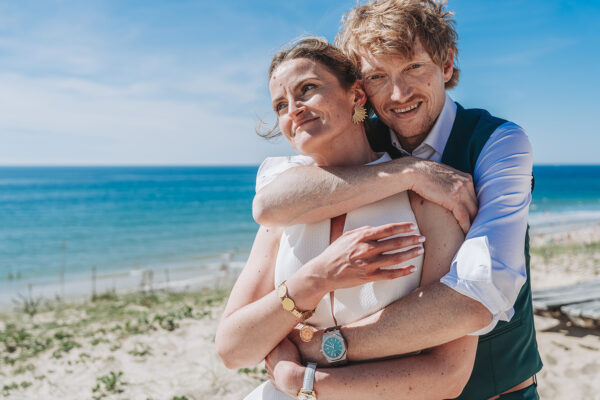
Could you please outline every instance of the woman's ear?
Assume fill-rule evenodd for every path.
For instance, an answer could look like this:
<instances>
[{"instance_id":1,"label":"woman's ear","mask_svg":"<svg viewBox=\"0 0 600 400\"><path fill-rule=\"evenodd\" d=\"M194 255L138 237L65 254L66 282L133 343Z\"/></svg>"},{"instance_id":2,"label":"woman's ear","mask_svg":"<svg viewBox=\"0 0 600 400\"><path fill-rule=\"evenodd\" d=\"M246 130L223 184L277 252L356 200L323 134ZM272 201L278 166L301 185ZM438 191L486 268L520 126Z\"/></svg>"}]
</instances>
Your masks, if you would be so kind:
<instances>
[{"instance_id":1,"label":"woman's ear","mask_svg":"<svg viewBox=\"0 0 600 400\"><path fill-rule=\"evenodd\" d=\"M367 100L366 92L365 92L362 81L357 81L352 85L351 89L353 96L353 103L362 105L363 106L366 104Z\"/></svg>"}]
</instances>

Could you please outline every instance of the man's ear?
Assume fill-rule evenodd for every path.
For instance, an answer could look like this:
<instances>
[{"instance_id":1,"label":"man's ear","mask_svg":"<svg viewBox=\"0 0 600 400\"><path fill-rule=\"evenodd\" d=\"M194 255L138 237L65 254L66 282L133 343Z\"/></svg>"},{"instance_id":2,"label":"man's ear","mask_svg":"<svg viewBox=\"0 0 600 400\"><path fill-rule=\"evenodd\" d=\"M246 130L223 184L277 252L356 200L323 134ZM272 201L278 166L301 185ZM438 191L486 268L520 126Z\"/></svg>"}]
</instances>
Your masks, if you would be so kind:
<instances>
[{"instance_id":1,"label":"man's ear","mask_svg":"<svg viewBox=\"0 0 600 400\"><path fill-rule=\"evenodd\" d=\"M354 83L351 88L353 96L353 102L364 106L366 104L367 100L366 92L365 92L362 81L359 80Z\"/></svg>"},{"instance_id":2,"label":"man's ear","mask_svg":"<svg viewBox=\"0 0 600 400\"><path fill-rule=\"evenodd\" d=\"M452 50L453 49L448 49L448 55L446 60L442 66L444 81L446 83L451 79L454 71L453 65L454 63L454 54Z\"/></svg>"}]
</instances>

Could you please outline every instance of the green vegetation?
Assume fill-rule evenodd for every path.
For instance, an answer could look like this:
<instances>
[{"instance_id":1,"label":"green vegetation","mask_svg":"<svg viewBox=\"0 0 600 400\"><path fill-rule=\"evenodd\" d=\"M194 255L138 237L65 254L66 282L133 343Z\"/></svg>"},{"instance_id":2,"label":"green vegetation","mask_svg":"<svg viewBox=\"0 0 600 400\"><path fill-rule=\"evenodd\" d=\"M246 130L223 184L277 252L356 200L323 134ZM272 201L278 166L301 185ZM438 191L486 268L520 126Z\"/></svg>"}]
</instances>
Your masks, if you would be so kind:
<instances>
[{"instance_id":1,"label":"green vegetation","mask_svg":"<svg viewBox=\"0 0 600 400\"><path fill-rule=\"evenodd\" d=\"M600 242L594 242L592 243L582 243L560 244L550 244L532 247L531 250L532 255L536 255L542 257L546 262L556 257L563 256L579 255L580 256L592 257L600 255Z\"/></svg>"},{"instance_id":2,"label":"green vegetation","mask_svg":"<svg viewBox=\"0 0 600 400\"><path fill-rule=\"evenodd\" d=\"M121 380L123 374L122 370L117 373L112 371L108 374L97 378L97 385L91 390L95 395L91 396L95 400L99 400L103 398L112 394L116 394L124 392L124 386L128 384Z\"/></svg>"},{"instance_id":3,"label":"green vegetation","mask_svg":"<svg viewBox=\"0 0 600 400\"><path fill-rule=\"evenodd\" d=\"M32 385L32 383L27 381L23 381L19 383L13 382L9 384L4 384L2 387L2 395L6 397L10 395L11 390L16 390L20 388L26 389L28 387Z\"/></svg>"},{"instance_id":4,"label":"green vegetation","mask_svg":"<svg viewBox=\"0 0 600 400\"><path fill-rule=\"evenodd\" d=\"M242 368L237 370L238 373L247 375L263 380L267 378L267 370L264 368L254 367L252 368Z\"/></svg>"},{"instance_id":5,"label":"green vegetation","mask_svg":"<svg viewBox=\"0 0 600 400\"><path fill-rule=\"evenodd\" d=\"M146 345L140 343L136 343L133 349L128 352L128 353L137 357L143 357L147 355L151 355L152 351L150 347Z\"/></svg>"},{"instance_id":6,"label":"green vegetation","mask_svg":"<svg viewBox=\"0 0 600 400\"><path fill-rule=\"evenodd\" d=\"M96 296L92 301L67 303L63 301L51 302L21 296L21 300L16 302L15 313L0 315L0 367L2 374L11 373L15 375L27 374L36 379L45 379L40 373L51 373L52 370L64 368L65 364L88 363L97 361L97 357L92 358L89 354L79 349L88 343L94 346L104 346L108 350L114 351L121 348L126 338L158 330L175 331L184 320L208 318L214 318L214 308L222 304L230 291L223 289L206 289L196 293L178 293L164 292L117 294L111 292ZM120 387L121 376L117 372L98 378L97 390L93 393L99 399ZM34 358L41 353L49 353L56 362L56 367L43 371L36 371ZM152 350L149 346L138 343L133 349L129 349L128 354L134 357L142 357L152 355ZM3 383L0 389L5 394L17 389L28 387L32 383L24 382ZM107 351L105 359L109 359L112 355ZM74 358L65 356L74 352ZM33 376L37 372L38 377Z\"/></svg>"}]
</instances>

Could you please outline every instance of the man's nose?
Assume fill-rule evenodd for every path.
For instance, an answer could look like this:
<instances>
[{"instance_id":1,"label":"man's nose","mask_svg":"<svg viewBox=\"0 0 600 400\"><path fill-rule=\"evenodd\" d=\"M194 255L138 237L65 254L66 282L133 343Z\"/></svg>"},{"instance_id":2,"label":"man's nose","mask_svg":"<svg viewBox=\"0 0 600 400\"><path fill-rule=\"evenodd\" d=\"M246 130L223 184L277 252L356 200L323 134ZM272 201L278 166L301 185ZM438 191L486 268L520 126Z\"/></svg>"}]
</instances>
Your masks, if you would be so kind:
<instances>
[{"instance_id":1,"label":"man's nose","mask_svg":"<svg viewBox=\"0 0 600 400\"><path fill-rule=\"evenodd\" d=\"M408 101L413 94L413 89L411 85L402 77L395 77L392 82L392 91L390 96L390 100L401 103Z\"/></svg>"}]
</instances>

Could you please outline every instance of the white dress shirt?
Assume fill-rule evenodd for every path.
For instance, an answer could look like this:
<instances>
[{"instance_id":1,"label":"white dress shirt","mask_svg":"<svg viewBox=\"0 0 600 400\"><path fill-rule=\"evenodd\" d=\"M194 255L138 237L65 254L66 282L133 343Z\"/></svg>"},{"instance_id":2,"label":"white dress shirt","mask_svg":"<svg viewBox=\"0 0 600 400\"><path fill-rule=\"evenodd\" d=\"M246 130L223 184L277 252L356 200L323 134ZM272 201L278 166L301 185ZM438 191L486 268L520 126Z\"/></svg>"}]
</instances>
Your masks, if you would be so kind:
<instances>
[{"instance_id":1,"label":"white dress shirt","mask_svg":"<svg viewBox=\"0 0 600 400\"><path fill-rule=\"evenodd\" d=\"M533 160L531 145L523 129L512 122L506 122L494 131L483 148L476 163L473 177L479 206L479 210L465 239L453 260L448 274L441 278L441 282L462 294L480 302L491 312L494 320L487 326L471 335L481 335L491 331L499 320L509 321L514 313L513 305L526 278L524 247L529 205L531 200L531 175ZM455 119L457 106L446 93L445 103L441 113L426 139L411 154L401 147L394 132L390 131L392 142L403 154L440 162ZM286 169L299 165L305 165L306 161L293 157L275 157L266 159L259 169L256 190L260 190Z\"/></svg>"}]
</instances>

